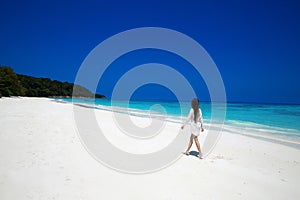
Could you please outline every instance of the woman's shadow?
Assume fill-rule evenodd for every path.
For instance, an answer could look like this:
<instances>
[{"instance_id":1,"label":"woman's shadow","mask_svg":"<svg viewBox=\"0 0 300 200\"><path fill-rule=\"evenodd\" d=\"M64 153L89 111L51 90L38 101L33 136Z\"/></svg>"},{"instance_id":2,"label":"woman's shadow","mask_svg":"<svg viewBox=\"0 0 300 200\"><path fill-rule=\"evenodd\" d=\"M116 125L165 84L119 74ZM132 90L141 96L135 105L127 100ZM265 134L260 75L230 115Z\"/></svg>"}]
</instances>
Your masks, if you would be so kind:
<instances>
[{"instance_id":1,"label":"woman's shadow","mask_svg":"<svg viewBox=\"0 0 300 200\"><path fill-rule=\"evenodd\" d=\"M195 151L191 151L190 150L189 155L193 156L198 157L199 153L200 152ZM183 154L185 154L184 152Z\"/></svg>"}]
</instances>

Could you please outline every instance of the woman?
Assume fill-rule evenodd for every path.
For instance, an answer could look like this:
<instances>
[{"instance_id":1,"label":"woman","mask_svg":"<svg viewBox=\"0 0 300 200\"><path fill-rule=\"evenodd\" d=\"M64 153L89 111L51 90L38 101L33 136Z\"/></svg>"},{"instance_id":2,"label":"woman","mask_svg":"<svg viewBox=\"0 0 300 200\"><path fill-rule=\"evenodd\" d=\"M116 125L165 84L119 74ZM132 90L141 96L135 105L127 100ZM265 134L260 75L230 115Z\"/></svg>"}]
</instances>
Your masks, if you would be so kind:
<instances>
[{"instance_id":1,"label":"woman","mask_svg":"<svg viewBox=\"0 0 300 200\"><path fill-rule=\"evenodd\" d=\"M193 143L193 139L195 141L197 148L199 152L198 157L202 159L203 157L202 150L201 152L200 144L198 140L198 137L200 133L200 128L202 132L204 131L203 126L202 117L202 113L200 108L199 107L199 100L195 98L194 98L191 103L191 108L187 119L183 125L182 124L181 129L183 129L185 125L189 122L191 123L191 134L189 144L187 149L185 153L187 155L189 155L189 151Z\"/></svg>"}]
</instances>

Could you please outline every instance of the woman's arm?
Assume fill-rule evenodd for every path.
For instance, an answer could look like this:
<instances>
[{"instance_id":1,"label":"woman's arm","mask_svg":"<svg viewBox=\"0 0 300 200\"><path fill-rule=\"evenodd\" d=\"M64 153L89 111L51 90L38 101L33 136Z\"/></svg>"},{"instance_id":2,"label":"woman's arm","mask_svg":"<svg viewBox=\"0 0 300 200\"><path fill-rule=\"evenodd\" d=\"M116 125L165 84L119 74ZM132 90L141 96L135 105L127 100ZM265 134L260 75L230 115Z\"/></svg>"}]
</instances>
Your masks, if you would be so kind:
<instances>
[{"instance_id":1,"label":"woman's arm","mask_svg":"<svg viewBox=\"0 0 300 200\"><path fill-rule=\"evenodd\" d=\"M186 124L190 121L191 121L191 120L193 113L193 109L191 109L187 118L184 123L181 127L182 130Z\"/></svg>"}]
</instances>

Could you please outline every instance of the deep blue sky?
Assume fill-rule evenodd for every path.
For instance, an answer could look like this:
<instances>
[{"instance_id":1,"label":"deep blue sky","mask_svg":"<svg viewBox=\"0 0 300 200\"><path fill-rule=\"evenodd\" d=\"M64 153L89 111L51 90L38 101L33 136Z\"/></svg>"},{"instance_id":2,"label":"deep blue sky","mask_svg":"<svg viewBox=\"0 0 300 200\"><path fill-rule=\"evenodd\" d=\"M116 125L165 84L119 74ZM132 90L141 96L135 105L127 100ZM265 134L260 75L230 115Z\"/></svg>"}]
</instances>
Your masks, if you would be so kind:
<instances>
[{"instance_id":1,"label":"deep blue sky","mask_svg":"<svg viewBox=\"0 0 300 200\"><path fill-rule=\"evenodd\" d=\"M193 38L206 49L218 67L224 81L228 101L279 103L300 103L300 11L300 4L296 1L204 1L200 0L190 1L158 1L154 0L148 1L87 1L19 1L9 0L0 2L1 17L0 22L0 65L11 66L17 73L41 77L46 77L62 81L74 82L76 74L83 60L92 49L102 41L115 34L132 28L152 26L173 29L181 32ZM155 85L140 88L134 96L138 97L161 96L165 94L167 99L172 96L169 92ZM116 76L116 71L112 70L100 85L98 92L110 96ZM165 62L171 60L169 55L155 51L150 53L156 54L153 58L158 61ZM139 59L140 64L150 61L147 57L149 52L146 52L144 56L137 56L142 52L137 52L131 59ZM203 100L209 100L208 92L199 86L199 92ZM163 55L169 58L164 59Z\"/></svg>"}]
</instances>

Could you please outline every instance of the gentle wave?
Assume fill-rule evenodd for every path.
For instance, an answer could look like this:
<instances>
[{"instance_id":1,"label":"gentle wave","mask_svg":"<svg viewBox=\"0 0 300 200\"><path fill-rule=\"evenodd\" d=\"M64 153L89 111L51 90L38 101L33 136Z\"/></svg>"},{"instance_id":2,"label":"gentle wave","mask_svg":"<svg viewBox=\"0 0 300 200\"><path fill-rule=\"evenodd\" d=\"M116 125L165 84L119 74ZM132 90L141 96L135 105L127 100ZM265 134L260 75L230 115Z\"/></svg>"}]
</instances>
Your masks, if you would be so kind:
<instances>
[{"instance_id":1,"label":"gentle wave","mask_svg":"<svg viewBox=\"0 0 300 200\"><path fill-rule=\"evenodd\" d=\"M227 106L227 112L225 122L225 127L231 132L237 133L241 132L249 134L254 133L261 135L296 141L300 141L300 130L299 126L300 118L297 114L300 109L300 106L288 105L281 105L237 104L229 103ZM184 101L182 109L177 102L134 102L129 105L123 101L114 101L114 103L107 100L76 99L68 99L54 99L61 102L67 102L91 108L127 114L133 116L157 119L175 123L181 123L185 119L190 108L190 103ZM211 108L211 104L204 102L201 105L205 126L212 126L210 116ZM159 103L165 110L155 110L152 106Z\"/></svg>"}]
</instances>

